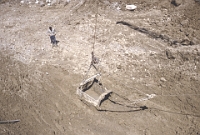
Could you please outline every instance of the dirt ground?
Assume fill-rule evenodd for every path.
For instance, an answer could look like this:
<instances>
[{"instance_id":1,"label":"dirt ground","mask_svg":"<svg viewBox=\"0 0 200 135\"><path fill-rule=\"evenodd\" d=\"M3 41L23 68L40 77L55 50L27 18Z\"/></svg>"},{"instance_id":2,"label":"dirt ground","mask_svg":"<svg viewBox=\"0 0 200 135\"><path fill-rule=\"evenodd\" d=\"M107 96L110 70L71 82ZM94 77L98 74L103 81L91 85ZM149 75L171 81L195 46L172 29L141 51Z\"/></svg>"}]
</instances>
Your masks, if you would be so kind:
<instances>
[{"instance_id":1,"label":"dirt ground","mask_svg":"<svg viewBox=\"0 0 200 135\"><path fill-rule=\"evenodd\" d=\"M24 3L17 0L0 0L0 95L0 135L123 135L200 135L200 43L200 2L196 0L126 0L122 1L112 0L98 0L100 1L86 0L56 1L50 6L41 3L37 4L33 1L24 0ZM91 53L93 49L94 44L94 55L100 59L98 67L102 75L102 84L109 90L113 91L109 98L103 102L98 110L88 103L81 101L76 93L76 89L83 80L91 62ZM47 32L49 26L55 28L57 33L58 47L52 47ZM126 4L133 4L138 7L133 11L125 10ZM156 94L153 98L143 101L146 98L152 94ZM20 120L15 123L8 122L11 120ZM7 120L7 124L2 122Z\"/></svg>"}]
</instances>

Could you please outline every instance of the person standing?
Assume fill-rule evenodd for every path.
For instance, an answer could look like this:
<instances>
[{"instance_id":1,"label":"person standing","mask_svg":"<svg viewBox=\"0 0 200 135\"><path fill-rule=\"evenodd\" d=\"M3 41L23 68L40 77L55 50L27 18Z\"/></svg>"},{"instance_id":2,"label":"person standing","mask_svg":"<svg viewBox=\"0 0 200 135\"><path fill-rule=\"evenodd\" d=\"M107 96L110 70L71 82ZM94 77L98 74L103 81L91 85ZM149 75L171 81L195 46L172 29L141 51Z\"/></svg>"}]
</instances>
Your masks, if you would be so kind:
<instances>
[{"instance_id":1,"label":"person standing","mask_svg":"<svg viewBox=\"0 0 200 135\"><path fill-rule=\"evenodd\" d=\"M56 34L55 28L54 30L52 27L49 27L48 34L50 37L51 42L52 46L53 47L57 46L57 41L55 36Z\"/></svg>"}]
</instances>

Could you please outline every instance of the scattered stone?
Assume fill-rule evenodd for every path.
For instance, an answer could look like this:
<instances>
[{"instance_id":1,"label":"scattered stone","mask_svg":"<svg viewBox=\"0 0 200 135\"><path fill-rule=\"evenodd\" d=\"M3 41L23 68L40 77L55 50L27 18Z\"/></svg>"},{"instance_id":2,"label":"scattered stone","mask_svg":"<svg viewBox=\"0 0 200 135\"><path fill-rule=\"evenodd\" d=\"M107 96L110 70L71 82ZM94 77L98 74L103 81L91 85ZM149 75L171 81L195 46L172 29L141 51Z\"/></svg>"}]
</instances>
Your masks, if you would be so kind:
<instances>
[{"instance_id":1,"label":"scattered stone","mask_svg":"<svg viewBox=\"0 0 200 135\"><path fill-rule=\"evenodd\" d=\"M181 45L186 46L190 45L194 45L195 44L191 41L187 39L183 39L181 42Z\"/></svg>"},{"instance_id":2,"label":"scattered stone","mask_svg":"<svg viewBox=\"0 0 200 135\"><path fill-rule=\"evenodd\" d=\"M163 77L162 78L161 76L160 81L164 82L168 81Z\"/></svg>"},{"instance_id":3,"label":"scattered stone","mask_svg":"<svg viewBox=\"0 0 200 135\"><path fill-rule=\"evenodd\" d=\"M130 53L127 51L125 51L125 54L128 55Z\"/></svg>"},{"instance_id":4,"label":"scattered stone","mask_svg":"<svg viewBox=\"0 0 200 135\"><path fill-rule=\"evenodd\" d=\"M95 18L95 14L94 14L90 16L93 18Z\"/></svg>"},{"instance_id":5,"label":"scattered stone","mask_svg":"<svg viewBox=\"0 0 200 135\"><path fill-rule=\"evenodd\" d=\"M134 5L126 5L126 9L131 11L136 9L138 7Z\"/></svg>"},{"instance_id":6,"label":"scattered stone","mask_svg":"<svg viewBox=\"0 0 200 135\"><path fill-rule=\"evenodd\" d=\"M121 64L118 64L117 67L117 69L121 69L122 68Z\"/></svg>"},{"instance_id":7,"label":"scattered stone","mask_svg":"<svg viewBox=\"0 0 200 135\"><path fill-rule=\"evenodd\" d=\"M175 59L175 58L172 53L168 48L166 51L166 55L168 59Z\"/></svg>"},{"instance_id":8,"label":"scattered stone","mask_svg":"<svg viewBox=\"0 0 200 135\"><path fill-rule=\"evenodd\" d=\"M182 26L180 29L180 32L184 32L184 28Z\"/></svg>"},{"instance_id":9,"label":"scattered stone","mask_svg":"<svg viewBox=\"0 0 200 135\"><path fill-rule=\"evenodd\" d=\"M6 0L0 0L0 4L6 3Z\"/></svg>"},{"instance_id":10,"label":"scattered stone","mask_svg":"<svg viewBox=\"0 0 200 135\"><path fill-rule=\"evenodd\" d=\"M68 5L70 1L71 0L67 0L64 2L64 6Z\"/></svg>"},{"instance_id":11,"label":"scattered stone","mask_svg":"<svg viewBox=\"0 0 200 135\"><path fill-rule=\"evenodd\" d=\"M176 6L180 6L182 4L182 0L172 0L171 3L172 4Z\"/></svg>"},{"instance_id":12,"label":"scattered stone","mask_svg":"<svg viewBox=\"0 0 200 135\"><path fill-rule=\"evenodd\" d=\"M45 5L45 4L42 0L40 3L40 7L44 7Z\"/></svg>"},{"instance_id":13,"label":"scattered stone","mask_svg":"<svg viewBox=\"0 0 200 135\"><path fill-rule=\"evenodd\" d=\"M50 6L51 4L51 0L46 0L47 5Z\"/></svg>"},{"instance_id":14,"label":"scattered stone","mask_svg":"<svg viewBox=\"0 0 200 135\"><path fill-rule=\"evenodd\" d=\"M188 20L182 20L184 21L180 22L182 26L186 26L189 22Z\"/></svg>"},{"instance_id":15,"label":"scattered stone","mask_svg":"<svg viewBox=\"0 0 200 135\"><path fill-rule=\"evenodd\" d=\"M56 5L57 4L57 0L52 0L51 3L51 5Z\"/></svg>"}]
</instances>

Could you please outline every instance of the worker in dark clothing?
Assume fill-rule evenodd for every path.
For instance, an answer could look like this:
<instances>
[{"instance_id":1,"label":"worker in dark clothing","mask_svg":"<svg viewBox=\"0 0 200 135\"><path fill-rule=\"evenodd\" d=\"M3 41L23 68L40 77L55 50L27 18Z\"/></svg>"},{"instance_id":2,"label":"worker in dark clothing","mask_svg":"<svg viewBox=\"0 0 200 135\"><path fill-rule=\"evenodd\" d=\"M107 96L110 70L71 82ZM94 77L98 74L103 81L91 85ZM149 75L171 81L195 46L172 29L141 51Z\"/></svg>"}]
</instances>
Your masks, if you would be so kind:
<instances>
[{"instance_id":1,"label":"worker in dark clothing","mask_svg":"<svg viewBox=\"0 0 200 135\"><path fill-rule=\"evenodd\" d=\"M54 30L52 27L49 27L48 34L50 36L51 44L52 42L52 47L58 46L57 45L57 41L55 36L56 34L55 28Z\"/></svg>"}]
</instances>

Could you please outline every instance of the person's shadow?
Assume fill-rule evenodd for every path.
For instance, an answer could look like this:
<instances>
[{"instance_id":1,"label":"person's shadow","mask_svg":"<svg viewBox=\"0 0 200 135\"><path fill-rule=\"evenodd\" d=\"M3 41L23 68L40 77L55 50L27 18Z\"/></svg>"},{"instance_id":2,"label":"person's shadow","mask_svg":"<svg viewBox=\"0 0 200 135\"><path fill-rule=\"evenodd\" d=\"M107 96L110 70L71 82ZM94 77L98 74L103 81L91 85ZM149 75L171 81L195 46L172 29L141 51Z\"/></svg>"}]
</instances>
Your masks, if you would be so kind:
<instances>
[{"instance_id":1,"label":"person's shadow","mask_svg":"<svg viewBox=\"0 0 200 135\"><path fill-rule=\"evenodd\" d=\"M58 45L59 41L57 40L55 40L52 46L53 47L58 47Z\"/></svg>"},{"instance_id":2,"label":"person's shadow","mask_svg":"<svg viewBox=\"0 0 200 135\"><path fill-rule=\"evenodd\" d=\"M56 46L58 46L58 43L61 41L56 40Z\"/></svg>"}]
</instances>

